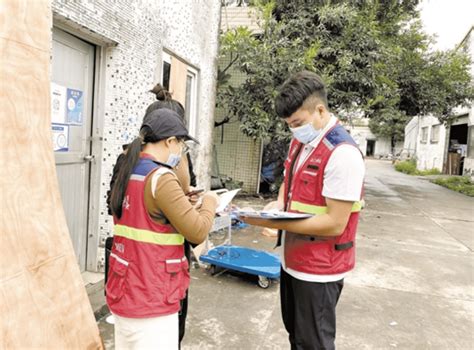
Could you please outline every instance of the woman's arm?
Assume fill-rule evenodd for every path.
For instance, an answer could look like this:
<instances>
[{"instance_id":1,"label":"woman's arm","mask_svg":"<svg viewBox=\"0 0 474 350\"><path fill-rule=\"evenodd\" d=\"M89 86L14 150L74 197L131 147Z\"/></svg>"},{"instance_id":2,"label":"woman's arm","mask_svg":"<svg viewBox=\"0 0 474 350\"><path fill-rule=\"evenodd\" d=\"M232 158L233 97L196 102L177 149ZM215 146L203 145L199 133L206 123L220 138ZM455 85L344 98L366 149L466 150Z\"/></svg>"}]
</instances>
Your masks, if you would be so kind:
<instances>
[{"instance_id":1,"label":"woman's arm","mask_svg":"<svg viewBox=\"0 0 474 350\"><path fill-rule=\"evenodd\" d=\"M153 197L151 193L151 175L149 178L145 188L145 200L147 204L147 208L150 213L154 213L158 210L162 213L175 229L185 237L189 241L196 244L203 242L207 236L213 224L217 202L213 196L204 194L202 201L202 205L199 209L195 209L190 203L181 186L175 174L167 173L160 176L157 182L156 188Z\"/></svg>"}]
</instances>

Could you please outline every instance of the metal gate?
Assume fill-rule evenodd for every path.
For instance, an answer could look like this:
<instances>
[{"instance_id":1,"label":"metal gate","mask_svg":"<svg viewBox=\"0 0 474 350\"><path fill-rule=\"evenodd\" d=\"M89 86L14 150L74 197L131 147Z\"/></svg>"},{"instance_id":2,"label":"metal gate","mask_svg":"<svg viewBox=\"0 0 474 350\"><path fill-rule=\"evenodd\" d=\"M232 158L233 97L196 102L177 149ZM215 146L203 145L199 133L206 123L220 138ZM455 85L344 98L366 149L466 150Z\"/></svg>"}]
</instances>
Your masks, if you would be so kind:
<instances>
[{"instance_id":1,"label":"metal gate","mask_svg":"<svg viewBox=\"0 0 474 350\"><path fill-rule=\"evenodd\" d=\"M86 267L89 195L90 191L90 169L93 158L91 151L92 113L95 52L94 46L59 29L53 28L51 96L52 122L53 140L57 173L62 201L70 234L80 269L84 271Z\"/></svg>"}]
</instances>

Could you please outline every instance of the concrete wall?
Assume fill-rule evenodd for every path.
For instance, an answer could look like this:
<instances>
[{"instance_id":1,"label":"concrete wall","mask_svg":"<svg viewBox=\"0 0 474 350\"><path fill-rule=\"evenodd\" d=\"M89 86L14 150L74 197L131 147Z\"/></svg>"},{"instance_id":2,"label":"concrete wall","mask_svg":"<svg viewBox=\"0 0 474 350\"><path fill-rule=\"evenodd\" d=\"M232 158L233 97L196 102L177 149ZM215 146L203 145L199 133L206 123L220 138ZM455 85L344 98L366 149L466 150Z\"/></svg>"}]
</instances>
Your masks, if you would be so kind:
<instances>
[{"instance_id":1,"label":"concrete wall","mask_svg":"<svg viewBox=\"0 0 474 350\"><path fill-rule=\"evenodd\" d=\"M446 143L447 133L446 127L441 123L439 133L439 142L431 142L432 129L434 125L440 124L437 118L430 116L426 116L420 118L417 142L417 169L424 170L436 168L441 171L443 170ZM422 130L426 127L428 131L428 137L425 143L422 140Z\"/></svg>"},{"instance_id":2,"label":"concrete wall","mask_svg":"<svg viewBox=\"0 0 474 350\"><path fill-rule=\"evenodd\" d=\"M95 104L100 105L99 111L101 141L100 147L100 189L97 226L91 234L99 236L99 247L103 244L106 237L112 233L112 219L107 214L105 197L112 169L122 144L130 142L137 134L145 109L153 100L152 95L147 92L156 82L160 82L163 50L167 50L198 70L198 108L197 137L201 143L199 150L195 152L195 169L200 186L209 186L210 163L212 156L212 126L215 102L216 60L218 49L218 36L220 17L220 1L154 1L150 0L136 1L119 0L111 1L84 0L80 1L60 0L53 0L52 7L55 25L60 25L73 34L77 33L103 48L102 68L100 81L102 92ZM98 250L97 269L103 268L103 248Z\"/></svg>"},{"instance_id":3,"label":"concrete wall","mask_svg":"<svg viewBox=\"0 0 474 350\"><path fill-rule=\"evenodd\" d=\"M416 155L418 138L419 130L419 118L414 116L410 121L405 127L405 133L403 149L404 154L403 155L404 157L411 158Z\"/></svg>"}]
</instances>

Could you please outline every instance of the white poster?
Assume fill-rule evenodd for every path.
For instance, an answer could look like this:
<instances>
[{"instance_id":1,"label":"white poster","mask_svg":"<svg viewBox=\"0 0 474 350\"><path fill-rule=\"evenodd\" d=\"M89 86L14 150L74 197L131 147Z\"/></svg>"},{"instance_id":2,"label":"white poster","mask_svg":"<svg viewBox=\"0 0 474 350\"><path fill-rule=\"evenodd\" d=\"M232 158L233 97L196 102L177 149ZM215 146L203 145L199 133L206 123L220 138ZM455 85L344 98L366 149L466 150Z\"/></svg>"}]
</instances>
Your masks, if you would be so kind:
<instances>
[{"instance_id":1,"label":"white poster","mask_svg":"<svg viewBox=\"0 0 474 350\"><path fill-rule=\"evenodd\" d=\"M51 82L51 123L64 123L66 114L66 87L60 85L53 82Z\"/></svg>"},{"instance_id":2,"label":"white poster","mask_svg":"<svg viewBox=\"0 0 474 350\"><path fill-rule=\"evenodd\" d=\"M56 151L61 152L67 152L68 150L69 134L69 127L68 125L60 124L52 124L53 149L56 153Z\"/></svg>"}]
</instances>

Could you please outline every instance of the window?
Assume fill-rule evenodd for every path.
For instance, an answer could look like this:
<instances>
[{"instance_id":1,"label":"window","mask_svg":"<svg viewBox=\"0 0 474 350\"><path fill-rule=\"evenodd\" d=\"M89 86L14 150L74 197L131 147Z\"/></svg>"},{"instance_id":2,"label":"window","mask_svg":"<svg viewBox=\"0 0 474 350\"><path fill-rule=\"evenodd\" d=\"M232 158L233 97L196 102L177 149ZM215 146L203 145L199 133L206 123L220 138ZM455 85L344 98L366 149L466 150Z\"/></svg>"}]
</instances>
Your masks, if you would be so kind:
<instances>
[{"instance_id":1,"label":"window","mask_svg":"<svg viewBox=\"0 0 474 350\"><path fill-rule=\"evenodd\" d=\"M430 142L433 143L438 143L439 141L440 128L440 124L436 125L433 125L431 129L431 135Z\"/></svg>"},{"instance_id":2,"label":"window","mask_svg":"<svg viewBox=\"0 0 474 350\"><path fill-rule=\"evenodd\" d=\"M426 143L428 139L428 126L424 127L422 127L421 130L421 141L422 143Z\"/></svg>"},{"instance_id":3,"label":"window","mask_svg":"<svg viewBox=\"0 0 474 350\"><path fill-rule=\"evenodd\" d=\"M163 51L162 77L162 85L165 89L169 90L170 86L171 65L171 56Z\"/></svg>"},{"instance_id":4,"label":"window","mask_svg":"<svg viewBox=\"0 0 474 350\"><path fill-rule=\"evenodd\" d=\"M190 67L188 67L186 79L186 83L185 112L186 123L188 128L191 135L196 135L197 115L197 71Z\"/></svg>"},{"instance_id":5,"label":"window","mask_svg":"<svg viewBox=\"0 0 474 350\"><path fill-rule=\"evenodd\" d=\"M197 117L198 95L198 70L190 66L183 60L170 53L163 52L162 57L162 73L161 82L164 88L166 88L172 94L172 98L178 101L184 106L185 114L185 122L189 132L191 135L196 136L197 132Z\"/></svg>"}]
</instances>

